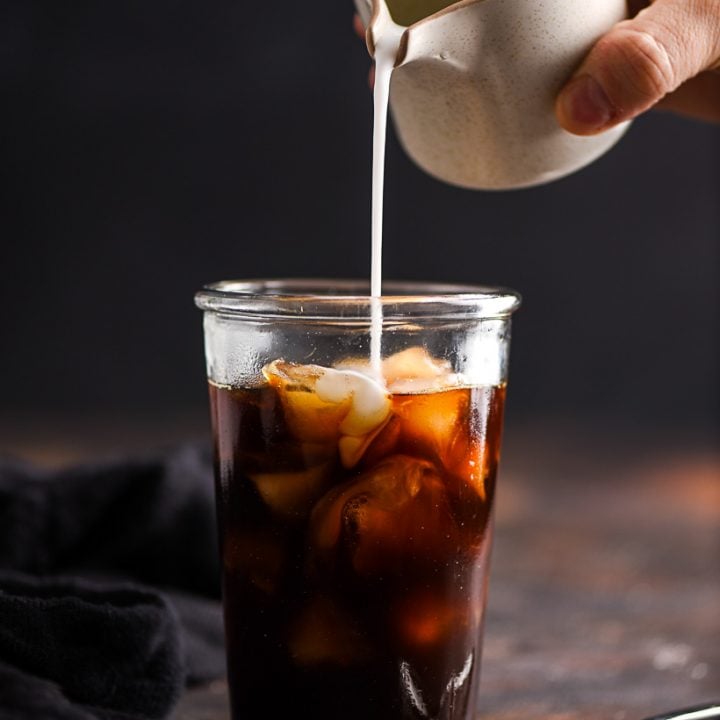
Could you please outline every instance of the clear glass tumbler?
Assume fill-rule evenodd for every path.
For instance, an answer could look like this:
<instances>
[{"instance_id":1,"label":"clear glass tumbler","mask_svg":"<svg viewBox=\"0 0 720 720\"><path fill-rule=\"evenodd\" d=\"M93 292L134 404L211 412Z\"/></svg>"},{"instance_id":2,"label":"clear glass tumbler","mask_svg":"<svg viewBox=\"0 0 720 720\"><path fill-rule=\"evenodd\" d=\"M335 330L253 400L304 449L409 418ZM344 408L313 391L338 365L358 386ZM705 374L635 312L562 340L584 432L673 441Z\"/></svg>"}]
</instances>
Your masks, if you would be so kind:
<instances>
[{"instance_id":1,"label":"clear glass tumbler","mask_svg":"<svg viewBox=\"0 0 720 720\"><path fill-rule=\"evenodd\" d=\"M494 495L505 400L511 314L519 306L519 296L508 290L389 282L381 300L368 298L365 284L349 281L291 280L216 283L197 293L196 303L204 312L205 343L214 439L229 681L233 718L288 718L300 713L315 720L364 720L435 719L470 720L476 707Z\"/></svg>"}]
</instances>

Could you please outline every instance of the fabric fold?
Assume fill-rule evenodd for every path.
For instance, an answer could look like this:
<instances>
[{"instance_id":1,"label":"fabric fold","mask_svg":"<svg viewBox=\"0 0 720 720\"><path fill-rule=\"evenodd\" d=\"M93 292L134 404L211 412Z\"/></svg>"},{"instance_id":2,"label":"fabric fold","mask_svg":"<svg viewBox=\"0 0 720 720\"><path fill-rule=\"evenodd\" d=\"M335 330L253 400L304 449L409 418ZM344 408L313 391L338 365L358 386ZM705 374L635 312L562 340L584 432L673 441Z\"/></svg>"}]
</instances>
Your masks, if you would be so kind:
<instances>
[{"instance_id":1,"label":"fabric fold","mask_svg":"<svg viewBox=\"0 0 720 720\"><path fill-rule=\"evenodd\" d=\"M16 462L0 462L0 719L51 718L61 720L153 720L168 717L186 684L209 681L225 672L212 470L209 453L200 447L186 447L165 457L66 469L53 473Z\"/></svg>"}]
</instances>

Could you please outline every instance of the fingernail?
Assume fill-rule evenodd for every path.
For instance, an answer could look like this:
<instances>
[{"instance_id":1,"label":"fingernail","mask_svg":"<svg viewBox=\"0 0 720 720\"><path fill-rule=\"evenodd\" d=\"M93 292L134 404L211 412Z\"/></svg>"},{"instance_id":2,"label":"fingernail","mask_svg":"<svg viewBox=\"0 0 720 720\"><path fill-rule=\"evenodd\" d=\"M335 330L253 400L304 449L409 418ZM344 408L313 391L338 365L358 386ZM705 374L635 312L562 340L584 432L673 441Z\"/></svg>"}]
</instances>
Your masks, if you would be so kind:
<instances>
[{"instance_id":1,"label":"fingernail","mask_svg":"<svg viewBox=\"0 0 720 720\"><path fill-rule=\"evenodd\" d=\"M581 75L570 82L562 92L559 99L560 110L564 124L570 131L590 132L597 131L605 127L613 118L615 111L603 89L595 79L589 75Z\"/></svg>"}]
</instances>

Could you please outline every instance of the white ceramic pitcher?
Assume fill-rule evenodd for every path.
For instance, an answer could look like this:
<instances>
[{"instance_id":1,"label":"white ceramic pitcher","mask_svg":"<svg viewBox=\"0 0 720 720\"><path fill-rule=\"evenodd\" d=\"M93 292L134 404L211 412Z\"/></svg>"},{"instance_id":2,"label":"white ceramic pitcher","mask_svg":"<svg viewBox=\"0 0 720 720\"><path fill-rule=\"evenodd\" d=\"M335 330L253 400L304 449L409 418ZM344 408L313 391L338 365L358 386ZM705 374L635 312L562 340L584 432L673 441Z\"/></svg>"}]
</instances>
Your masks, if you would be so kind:
<instances>
[{"instance_id":1,"label":"white ceramic pitcher","mask_svg":"<svg viewBox=\"0 0 720 720\"><path fill-rule=\"evenodd\" d=\"M406 151L421 168L441 180L464 187L482 189L507 189L549 182L585 166L611 148L625 132L627 124L592 137L577 137L561 129L553 113L556 95L597 39L626 15L626 0L462 0L410 25L402 34L393 74L390 105L397 133ZM367 29L368 46L372 55L384 35L400 32L394 24L384 0L354 0ZM423 0L439 6L444 0ZM399 15L397 7L389 0L389 6Z\"/></svg>"}]
</instances>

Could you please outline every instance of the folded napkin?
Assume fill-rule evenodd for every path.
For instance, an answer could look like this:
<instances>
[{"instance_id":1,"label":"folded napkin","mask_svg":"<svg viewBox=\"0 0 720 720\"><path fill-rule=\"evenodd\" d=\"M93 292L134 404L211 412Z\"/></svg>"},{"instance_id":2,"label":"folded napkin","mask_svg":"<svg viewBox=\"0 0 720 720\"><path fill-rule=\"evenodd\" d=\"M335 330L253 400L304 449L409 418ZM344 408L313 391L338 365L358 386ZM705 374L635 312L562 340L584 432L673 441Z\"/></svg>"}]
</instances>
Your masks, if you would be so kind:
<instances>
[{"instance_id":1,"label":"folded napkin","mask_svg":"<svg viewBox=\"0 0 720 720\"><path fill-rule=\"evenodd\" d=\"M217 678L224 673L224 660L212 470L209 453L191 446L164 458L46 472L17 462L0 462L0 720L48 718L60 720L141 720L167 717L186 684Z\"/></svg>"}]
</instances>

